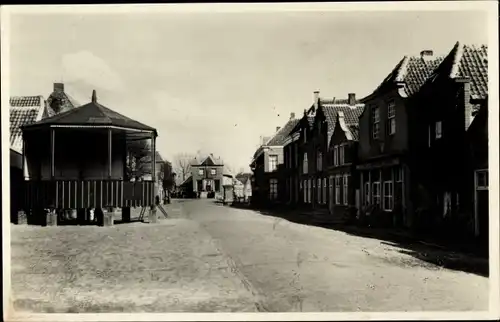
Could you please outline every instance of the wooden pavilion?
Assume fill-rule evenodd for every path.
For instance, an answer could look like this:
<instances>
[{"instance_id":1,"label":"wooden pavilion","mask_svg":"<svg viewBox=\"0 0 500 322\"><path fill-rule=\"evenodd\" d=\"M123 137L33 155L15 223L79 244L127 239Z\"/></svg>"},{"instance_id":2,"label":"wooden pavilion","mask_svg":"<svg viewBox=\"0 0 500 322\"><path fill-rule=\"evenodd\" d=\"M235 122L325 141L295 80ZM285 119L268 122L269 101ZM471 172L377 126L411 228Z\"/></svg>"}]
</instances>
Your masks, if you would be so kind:
<instances>
[{"instance_id":1,"label":"wooden pavilion","mask_svg":"<svg viewBox=\"0 0 500 322\"><path fill-rule=\"evenodd\" d=\"M120 207L125 221L130 220L130 207L151 207L151 221L156 220L155 197L155 148L157 133L156 129L122 115L99 104L94 89L91 102L82 106L22 127L25 186L24 210L34 223L56 224L59 213L69 210L76 210L85 214L90 209L94 209L99 222L105 225L113 222L113 211L104 214L103 209ZM131 157L129 147L140 140L150 140L151 146L152 180L132 181L127 176L127 159Z\"/></svg>"}]
</instances>

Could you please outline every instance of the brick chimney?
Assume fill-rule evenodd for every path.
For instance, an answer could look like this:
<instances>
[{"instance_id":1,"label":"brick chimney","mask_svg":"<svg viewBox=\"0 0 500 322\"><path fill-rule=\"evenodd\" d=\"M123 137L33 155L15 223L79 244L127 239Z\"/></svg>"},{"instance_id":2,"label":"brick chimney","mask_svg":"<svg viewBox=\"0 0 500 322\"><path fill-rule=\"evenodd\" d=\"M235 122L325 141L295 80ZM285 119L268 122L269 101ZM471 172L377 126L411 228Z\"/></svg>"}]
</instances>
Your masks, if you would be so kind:
<instances>
[{"instance_id":1,"label":"brick chimney","mask_svg":"<svg viewBox=\"0 0 500 322\"><path fill-rule=\"evenodd\" d=\"M296 119L295 118L295 113L293 112L291 112L290 116L290 120Z\"/></svg>"},{"instance_id":2,"label":"brick chimney","mask_svg":"<svg viewBox=\"0 0 500 322\"><path fill-rule=\"evenodd\" d=\"M54 83L53 86L53 90L56 92L64 92L64 84L62 83Z\"/></svg>"},{"instance_id":3,"label":"brick chimney","mask_svg":"<svg viewBox=\"0 0 500 322\"><path fill-rule=\"evenodd\" d=\"M426 60L431 59L433 56L433 51L431 50L424 50L420 52L421 59Z\"/></svg>"},{"instance_id":4,"label":"brick chimney","mask_svg":"<svg viewBox=\"0 0 500 322\"><path fill-rule=\"evenodd\" d=\"M352 106L355 105L356 105L356 98L355 93L349 93L348 96L348 104Z\"/></svg>"},{"instance_id":5,"label":"brick chimney","mask_svg":"<svg viewBox=\"0 0 500 322\"><path fill-rule=\"evenodd\" d=\"M315 112L318 108L319 102L319 97L320 91L318 90L313 92L314 106L314 107Z\"/></svg>"}]
</instances>

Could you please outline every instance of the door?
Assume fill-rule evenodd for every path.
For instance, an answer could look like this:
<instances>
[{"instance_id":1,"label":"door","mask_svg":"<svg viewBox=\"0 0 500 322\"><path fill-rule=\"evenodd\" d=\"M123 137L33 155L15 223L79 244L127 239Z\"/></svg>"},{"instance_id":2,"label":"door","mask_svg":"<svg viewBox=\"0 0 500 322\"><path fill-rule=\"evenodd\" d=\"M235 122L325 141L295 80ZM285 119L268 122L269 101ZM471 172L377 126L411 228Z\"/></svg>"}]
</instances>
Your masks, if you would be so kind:
<instances>
[{"instance_id":1,"label":"door","mask_svg":"<svg viewBox=\"0 0 500 322\"><path fill-rule=\"evenodd\" d=\"M489 234L488 235L489 229L489 190L477 190L477 198L476 196L477 204L479 236L482 241L487 242Z\"/></svg>"}]
</instances>

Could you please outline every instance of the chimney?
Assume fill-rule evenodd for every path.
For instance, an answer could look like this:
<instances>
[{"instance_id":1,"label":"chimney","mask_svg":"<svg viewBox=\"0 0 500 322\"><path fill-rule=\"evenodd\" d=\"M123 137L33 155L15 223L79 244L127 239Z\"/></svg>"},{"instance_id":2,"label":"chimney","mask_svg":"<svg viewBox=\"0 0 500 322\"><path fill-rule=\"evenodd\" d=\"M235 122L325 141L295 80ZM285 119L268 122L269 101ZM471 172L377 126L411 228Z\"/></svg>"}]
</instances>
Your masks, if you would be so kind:
<instances>
[{"instance_id":1,"label":"chimney","mask_svg":"<svg viewBox=\"0 0 500 322\"><path fill-rule=\"evenodd\" d=\"M92 102L95 103L97 102L96 91L97 90L93 90L92 95Z\"/></svg>"},{"instance_id":2,"label":"chimney","mask_svg":"<svg viewBox=\"0 0 500 322\"><path fill-rule=\"evenodd\" d=\"M62 83L54 83L53 90L56 92L64 92L64 84Z\"/></svg>"},{"instance_id":3,"label":"chimney","mask_svg":"<svg viewBox=\"0 0 500 322\"><path fill-rule=\"evenodd\" d=\"M431 50L424 50L420 52L421 59L423 59L424 60L429 59L433 57L433 51Z\"/></svg>"},{"instance_id":4,"label":"chimney","mask_svg":"<svg viewBox=\"0 0 500 322\"><path fill-rule=\"evenodd\" d=\"M314 100L314 110L316 111L318 109L319 97L319 92L320 94L319 90L313 92Z\"/></svg>"},{"instance_id":5,"label":"chimney","mask_svg":"<svg viewBox=\"0 0 500 322\"><path fill-rule=\"evenodd\" d=\"M282 128L278 126L277 128L276 126L276 132L277 132Z\"/></svg>"},{"instance_id":6,"label":"chimney","mask_svg":"<svg viewBox=\"0 0 500 322\"><path fill-rule=\"evenodd\" d=\"M352 106L356 105L356 98L355 93L349 93L348 96L348 104Z\"/></svg>"},{"instance_id":7,"label":"chimney","mask_svg":"<svg viewBox=\"0 0 500 322\"><path fill-rule=\"evenodd\" d=\"M295 113L293 112L291 112L290 116L290 120L296 119L295 118Z\"/></svg>"}]
</instances>

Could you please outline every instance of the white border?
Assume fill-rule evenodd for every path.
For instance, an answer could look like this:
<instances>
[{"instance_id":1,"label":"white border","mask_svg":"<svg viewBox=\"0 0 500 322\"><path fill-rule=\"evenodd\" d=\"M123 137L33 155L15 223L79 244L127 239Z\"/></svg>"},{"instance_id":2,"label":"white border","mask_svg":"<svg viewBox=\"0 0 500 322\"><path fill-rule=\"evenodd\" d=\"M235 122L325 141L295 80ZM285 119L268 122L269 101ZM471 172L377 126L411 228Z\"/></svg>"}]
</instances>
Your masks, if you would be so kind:
<instances>
[{"instance_id":1,"label":"white border","mask_svg":"<svg viewBox=\"0 0 500 322\"><path fill-rule=\"evenodd\" d=\"M491 148L489 153L490 199L490 312L433 312L389 313L385 312L363 313L231 313L224 314L208 313L193 314L183 313L157 314L25 314L7 315L8 311L13 312L9 300L10 280L10 216L4 215L10 213L10 193L2 192L3 218L3 252L4 268L3 272L4 318L10 321L167 321L217 320L224 321L246 320L250 321L265 320L273 321L282 320L369 320L430 320L451 319L458 320L481 319L490 319L499 317L499 245L499 210L498 185L499 181L498 164L498 82L498 9L496 1L463 1L421 2L410 2L326 3L219 4L137 4L115 5L7 6L1 6L1 68L2 82L1 87L2 107L9 106L9 51L10 37L9 30L10 14L20 13L39 14L49 13L66 14L109 14L110 12L118 14L129 14L132 9L136 13L169 13L274 12L278 11L299 12L330 11L366 11L371 12L380 11L447 11L451 10L462 11L476 10L487 11L489 15L489 109L489 143ZM10 177L6 160L9 160L9 143L8 108L1 108L2 132L2 175L4 182L10 182Z\"/></svg>"}]
</instances>

